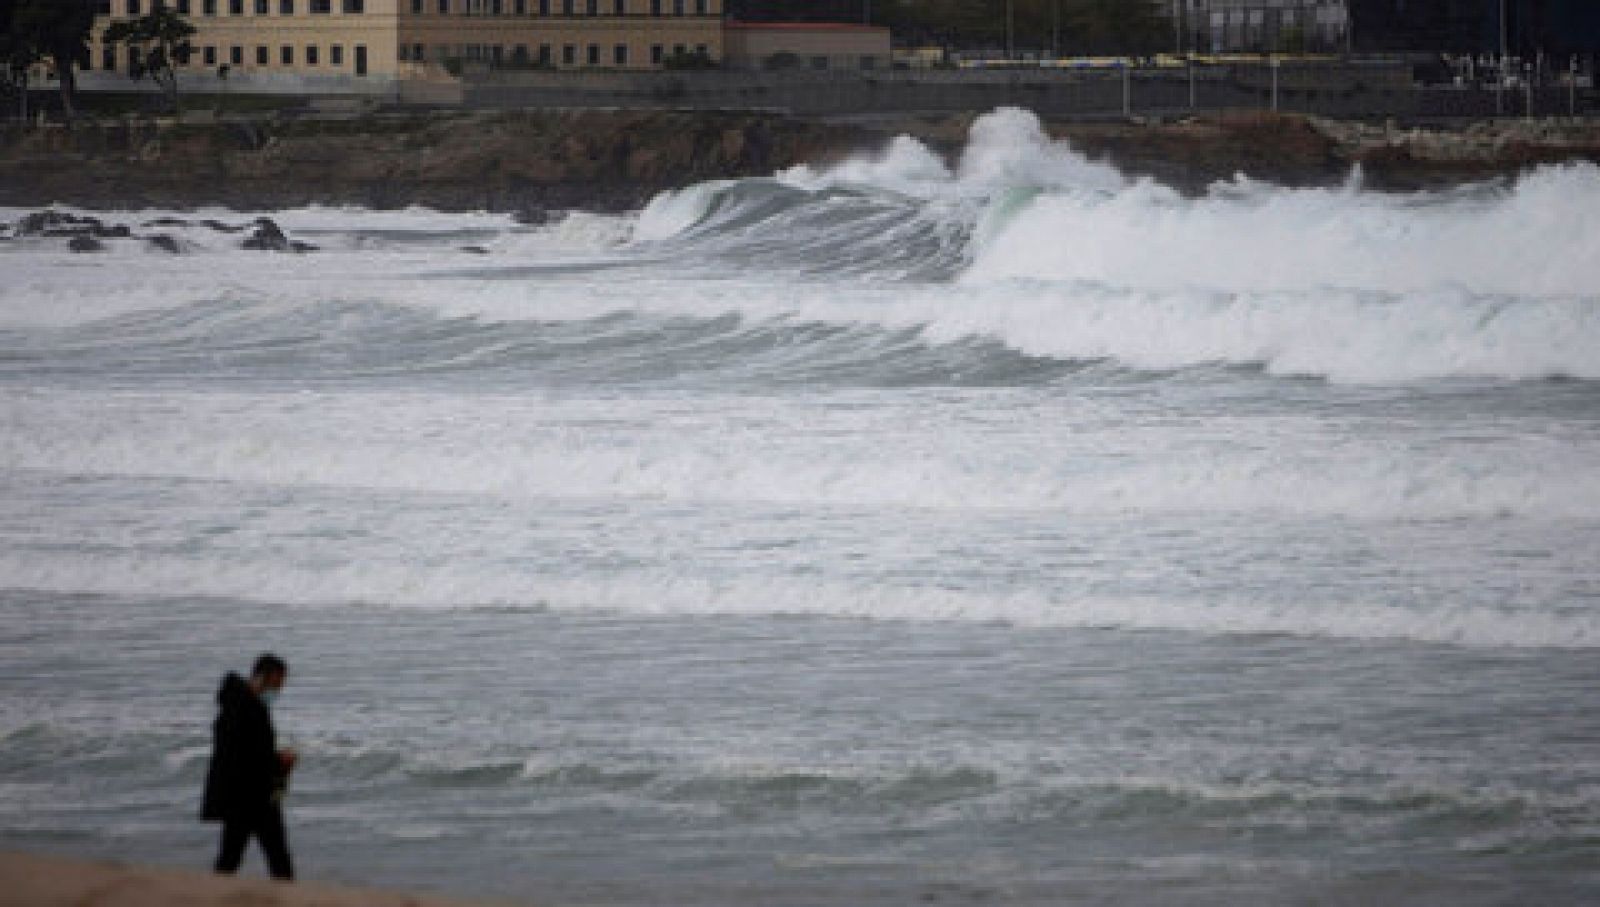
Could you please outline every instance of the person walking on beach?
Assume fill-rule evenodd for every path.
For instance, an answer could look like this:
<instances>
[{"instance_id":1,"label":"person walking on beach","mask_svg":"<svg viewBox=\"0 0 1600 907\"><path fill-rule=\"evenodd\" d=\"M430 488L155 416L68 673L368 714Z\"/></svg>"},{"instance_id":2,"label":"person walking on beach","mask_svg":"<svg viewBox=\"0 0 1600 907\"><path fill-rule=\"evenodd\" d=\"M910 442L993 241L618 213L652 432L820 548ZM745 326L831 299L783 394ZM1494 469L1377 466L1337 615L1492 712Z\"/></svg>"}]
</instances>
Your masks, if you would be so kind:
<instances>
[{"instance_id":1,"label":"person walking on beach","mask_svg":"<svg viewBox=\"0 0 1600 907\"><path fill-rule=\"evenodd\" d=\"M273 654L263 654L257 659L248 680L231 671L223 680L217 698L220 710L213 727L213 749L206 780L201 813L202 820L222 822L221 846L214 867L217 873L232 874L238 870L250 837L256 837L266 857L272 878L291 881L294 875L280 803L297 756L292 750L278 749L269 707L283 687L288 671L285 661Z\"/></svg>"}]
</instances>

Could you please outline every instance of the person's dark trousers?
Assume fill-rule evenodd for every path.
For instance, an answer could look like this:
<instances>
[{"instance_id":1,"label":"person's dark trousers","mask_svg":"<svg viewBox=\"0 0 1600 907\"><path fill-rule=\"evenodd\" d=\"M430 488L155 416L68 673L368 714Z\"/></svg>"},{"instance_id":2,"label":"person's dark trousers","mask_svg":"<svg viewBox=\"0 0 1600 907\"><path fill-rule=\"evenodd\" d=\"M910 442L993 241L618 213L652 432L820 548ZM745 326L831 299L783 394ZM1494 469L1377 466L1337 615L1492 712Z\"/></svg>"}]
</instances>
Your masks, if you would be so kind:
<instances>
[{"instance_id":1,"label":"person's dark trousers","mask_svg":"<svg viewBox=\"0 0 1600 907\"><path fill-rule=\"evenodd\" d=\"M229 874L236 872L241 864L248 841L253 836L258 840L266 858L270 875L275 879L292 880L294 875L281 808L273 803L255 813L225 818L223 825L221 846L215 865L215 872Z\"/></svg>"}]
</instances>

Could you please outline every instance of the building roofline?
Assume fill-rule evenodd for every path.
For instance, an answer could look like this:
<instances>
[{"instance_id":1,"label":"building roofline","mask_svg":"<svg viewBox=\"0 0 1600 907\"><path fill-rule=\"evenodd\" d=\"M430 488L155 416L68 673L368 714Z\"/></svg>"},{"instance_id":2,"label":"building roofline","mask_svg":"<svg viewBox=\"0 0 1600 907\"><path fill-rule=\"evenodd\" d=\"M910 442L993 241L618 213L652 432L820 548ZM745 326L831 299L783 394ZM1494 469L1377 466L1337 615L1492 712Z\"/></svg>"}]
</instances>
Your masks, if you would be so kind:
<instances>
[{"instance_id":1,"label":"building roofline","mask_svg":"<svg viewBox=\"0 0 1600 907\"><path fill-rule=\"evenodd\" d=\"M824 22L753 22L730 20L724 23L725 29L756 31L761 30L784 31L826 31L885 32L889 30L886 26L879 26L856 23Z\"/></svg>"}]
</instances>

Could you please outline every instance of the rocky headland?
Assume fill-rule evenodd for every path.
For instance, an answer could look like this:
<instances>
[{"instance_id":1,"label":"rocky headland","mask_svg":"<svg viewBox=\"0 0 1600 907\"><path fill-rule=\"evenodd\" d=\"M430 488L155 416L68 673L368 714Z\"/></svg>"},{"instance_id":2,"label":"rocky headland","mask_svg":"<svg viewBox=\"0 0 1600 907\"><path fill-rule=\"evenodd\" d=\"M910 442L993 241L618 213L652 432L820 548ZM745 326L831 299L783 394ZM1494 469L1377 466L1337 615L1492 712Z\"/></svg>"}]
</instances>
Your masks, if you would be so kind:
<instances>
[{"instance_id":1,"label":"rocky headland","mask_svg":"<svg viewBox=\"0 0 1600 907\"><path fill-rule=\"evenodd\" d=\"M446 113L342 119L185 123L144 119L0 132L0 205L37 206L58 202L93 208L225 206L241 210L267 210L313 203L519 212L530 219L560 209L620 210L639 206L656 191L706 179L761 175L800 163L821 163L882 148L893 135L909 133L946 155L959 153L974 115L905 116L847 120L804 119L769 113L624 110L544 110L490 113ZM1289 115L1243 113L1206 116L1170 122L1049 122L1046 129L1086 153L1192 194L1238 174L1290 186L1338 185L1358 165L1369 188L1405 191L1503 177L1536 165L1575 160L1600 161L1600 123L1498 121L1456 129L1407 129Z\"/></svg>"}]
</instances>

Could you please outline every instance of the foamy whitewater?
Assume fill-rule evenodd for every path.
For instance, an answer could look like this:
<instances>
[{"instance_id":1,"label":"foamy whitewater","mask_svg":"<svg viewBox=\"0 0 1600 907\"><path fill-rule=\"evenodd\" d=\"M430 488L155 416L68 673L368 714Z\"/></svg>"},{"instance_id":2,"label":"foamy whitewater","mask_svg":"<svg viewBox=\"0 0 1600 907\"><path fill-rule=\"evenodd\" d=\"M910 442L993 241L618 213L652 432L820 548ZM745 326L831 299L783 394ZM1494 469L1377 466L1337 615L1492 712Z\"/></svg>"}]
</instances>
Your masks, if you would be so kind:
<instances>
[{"instance_id":1,"label":"foamy whitewater","mask_svg":"<svg viewBox=\"0 0 1600 907\"><path fill-rule=\"evenodd\" d=\"M1293 190L1237 179L1194 199L1124 175L1046 138L1030 113L1002 109L978 120L963 155L949 162L909 138L836 166L683 187L624 217L573 214L536 227L500 215L320 208L269 213L290 237L320 247L304 256L240 250L242 212L100 211L102 220L173 237L181 255L114 238L100 255L70 254L64 238L0 235L0 847L206 867L216 829L195 822L217 680L266 648L287 656L293 672L276 721L303 756L287 809L303 877L585 904L1572 903L1600 899L1600 167L1545 167L1508 183L1404 196L1343 187Z\"/></svg>"}]
</instances>

